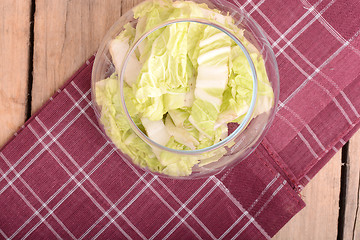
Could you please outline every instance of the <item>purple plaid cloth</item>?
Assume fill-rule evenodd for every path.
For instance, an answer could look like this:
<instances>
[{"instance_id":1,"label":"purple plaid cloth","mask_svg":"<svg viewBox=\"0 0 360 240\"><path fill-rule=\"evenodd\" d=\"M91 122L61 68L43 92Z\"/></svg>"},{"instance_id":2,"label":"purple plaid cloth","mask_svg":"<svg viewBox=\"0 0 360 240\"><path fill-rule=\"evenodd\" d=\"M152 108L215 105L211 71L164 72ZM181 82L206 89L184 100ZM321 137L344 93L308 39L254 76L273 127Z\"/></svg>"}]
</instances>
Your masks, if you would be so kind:
<instances>
[{"instance_id":1,"label":"purple plaid cloth","mask_svg":"<svg viewBox=\"0 0 360 240\"><path fill-rule=\"evenodd\" d=\"M91 105L90 80L93 58L89 60L47 104L25 124L23 128L0 151L0 238L69 239L109 238L156 239L269 239L305 205L297 193L359 128L360 113L360 37L360 9L356 1L329 1L303 2L263 1L248 1L232 2L253 17L266 32L275 52L279 66L281 81L280 106L273 125L263 142L251 156L226 172L204 179L182 181L159 178L143 171L122 160L121 156L105 138L99 128Z\"/></svg>"}]
</instances>

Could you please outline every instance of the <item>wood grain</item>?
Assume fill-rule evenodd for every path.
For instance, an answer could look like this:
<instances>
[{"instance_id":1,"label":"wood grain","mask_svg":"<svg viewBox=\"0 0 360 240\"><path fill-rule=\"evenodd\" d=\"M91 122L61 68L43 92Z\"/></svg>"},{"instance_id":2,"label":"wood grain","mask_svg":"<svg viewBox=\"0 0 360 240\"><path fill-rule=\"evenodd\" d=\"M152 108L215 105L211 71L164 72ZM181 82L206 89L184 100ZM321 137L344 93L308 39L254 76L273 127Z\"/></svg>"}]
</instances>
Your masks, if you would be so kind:
<instances>
[{"instance_id":1,"label":"wood grain","mask_svg":"<svg viewBox=\"0 0 360 240\"><path fill-rule=\"evenodd\" d=\"M2 0L0 7L0 80L0 148L24 122L25 118L25 112L27 99L29 55L30 9L30 1L16 0L18 1L8 0Z\"/></svg>"},{"instance_id":2,"label":"wood grain","mask_svg":"<svg viewBox=\"0 0 360 240\"><path fill-rule=\"evenodd\" d=\"M346 198L345 214L344 229L344 240L356 240L360 239L360 212L359 208L360 190L360 132L357 132L351 139L349 142L349 148L347 166L347 171Z\"/></svg>"},{"instance_id":3,"label":"wood grain","mask_svg":"<svg viewBox=\"0 0 360 240\"><path fill-rule=\"evenodd\" d=\"M36 3L34 39L35 39L34 52L34 73L32 93L32 112L34 112L63 84L89 57L95 53L102 39L107 31L112 25L121 15L121 0L80 0L74 1L66 0L37 0Z\"/></svg>"},{"instance_id":4,"label":"wood grain","mask_svg":"<svg viewBox=\"0 0 360 240\"><path fill-rule=\"evenodd\" d=\"M273 239L278 240L287 240L291 239L300 240L307 240L311 239L322 240L336 239L337 235L337 229L339 209L340 176L341 162L341 150L329 162L311 181L304 189L302 193L303 198L307 206L282 228Z\"/></svg>"},{"instance_id":5,"label":"wood grain","mask_svg":"<svg viewBox=\"0 0 360 240\"><path fill-rule=\"evenodd\" d=\"M141 2L145 1L143 0L123 0L122 3L122 13L124 13L129 10L133 7Z\"/></svg>"}]
</instances>

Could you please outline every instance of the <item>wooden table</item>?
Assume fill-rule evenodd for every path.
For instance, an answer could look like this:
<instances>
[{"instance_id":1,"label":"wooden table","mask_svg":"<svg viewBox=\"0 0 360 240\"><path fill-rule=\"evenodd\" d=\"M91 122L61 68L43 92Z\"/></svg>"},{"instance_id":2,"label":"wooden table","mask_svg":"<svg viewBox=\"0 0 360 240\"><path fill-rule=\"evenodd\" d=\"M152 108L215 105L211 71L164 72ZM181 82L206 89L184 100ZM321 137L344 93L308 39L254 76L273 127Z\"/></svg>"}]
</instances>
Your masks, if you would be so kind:
<instances>
[{"instance_id":1,"label":"wooden table","mask_svg":"<svg viewBox=\"0 0 360 240\"><path fill-rule=\"evenodd\" d=\"M96 51L101 40L109 27L126 11L142 0L78 0L74 1L66 0L1 0L0 5L0 124L0 147L4 144L33 113L37 111L54 92ZM334 239L344 237L344 239L360 239L360 213L359 209L360 167L360 131L350 141L342 151L335 155L331 161L310 183L301 193L308 206L296 216L276 235L274 239Z\"/></svg>"}]
</instances>

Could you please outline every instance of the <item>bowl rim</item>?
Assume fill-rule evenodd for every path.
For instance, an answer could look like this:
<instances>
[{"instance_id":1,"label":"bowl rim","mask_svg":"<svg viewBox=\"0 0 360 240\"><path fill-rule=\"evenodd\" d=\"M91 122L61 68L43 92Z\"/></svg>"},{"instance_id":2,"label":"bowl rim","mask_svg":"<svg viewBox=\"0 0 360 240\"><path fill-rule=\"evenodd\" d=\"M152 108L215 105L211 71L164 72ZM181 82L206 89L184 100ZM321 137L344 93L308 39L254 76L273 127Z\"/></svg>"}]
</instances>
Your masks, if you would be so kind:
<instances>
[{"instance_id":1,"label":"bowl rim","mask_svg":"<svg viewBox=\"0 0 360 240\"><path fill-rule=\"evenodd\" d=\"M128 22L133 20L133 8L122 14L108 30L104 36L96 53L91 76L92 80L91 89L92 107L98 120L102 135L106 138L115 149L124 159L124 161L138 169L144 170L156 176L174 179L178 179L182 180L203 178L223 171L232 167L248 157L258 146L267 133L273 122L278 108L280 88L280 80L278 64L271 46L267 37L266 33L254 19L247 13L231 2L218 0L191 0L197 3L206 3L210 8L221 9L223 6L225 10L221 10L221 14L230 16L234 18L236 22L236 25L245 23L245 29L248 29L252 35L256 36L256 41L260 43L263 48L260 52L262 53L265 47L266 56L268 60L263 59L268 73L268 66L272 69L271 72L273 73L271 79L274 96L274 100L272 108L266 124L257 138L246 152L232 161L223 166L199 172L194 172L190 175L186 176L170 176L159 172L153 171L146 167L142 167L137 164L126 154L119 149L106 133L104 126L100 121L101 115L101 107L97 104L95 96L95 80L99 81L103 74L102 72L99 79L100 68L102 68L102 58L108 58L109 56L104 56L110 40L120 33L119 26L123 26L122 22Z\"/></svg>"}]
</instances>

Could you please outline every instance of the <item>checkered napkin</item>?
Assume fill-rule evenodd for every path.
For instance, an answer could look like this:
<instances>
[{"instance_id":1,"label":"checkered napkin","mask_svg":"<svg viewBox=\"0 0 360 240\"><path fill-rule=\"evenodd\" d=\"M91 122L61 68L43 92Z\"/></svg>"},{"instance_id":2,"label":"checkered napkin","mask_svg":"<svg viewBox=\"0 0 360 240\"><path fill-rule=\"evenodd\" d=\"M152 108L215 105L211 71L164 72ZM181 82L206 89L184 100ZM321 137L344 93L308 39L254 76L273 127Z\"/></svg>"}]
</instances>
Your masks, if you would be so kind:
<instances>
[{"instance_id":1,"label":"checkered napkin","mask_svg":"<svg viewBox=\"0 0 360 240\"><path fill-rule=\"evenodd\" d=\"M265 31L272 46L278 62L280 74L280 101L278 110L274 123L262 144L272 156L272 163L294 187L303 188L310 180L346 142L360 127L360 8L358 0L301 0L302 5L297 1L287 1L285 6L283 1L248 1L242 5L235 0L234 3L252 16Z\"/></svg>"},{"instance_id":2,"label":"checkered napkin","mask_svg":"<svg viewBox=\"0 0 360 240\"><path fill-rule=\"evenodd\" d=\"M232 169L215 176L204 179L180 181L157 177L143 171L122 160L121 156L105 138L99 128L91 105L90 80L93 57L88 61L25 125L0 151L0 238L63 239L118 239L269 239L305 205L297 193L317 172L359 127L360 96L360 40L358 36L360 29L360 9L355 1L344 1L288 2L285 6L282 1L250 1L232 2L252 16L265 30L276 54L281 78L280 106L273 125L262 143L253 154Z\"/></svg>"}]
</instances>

